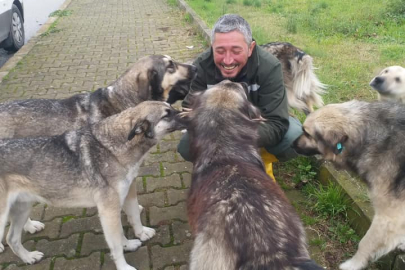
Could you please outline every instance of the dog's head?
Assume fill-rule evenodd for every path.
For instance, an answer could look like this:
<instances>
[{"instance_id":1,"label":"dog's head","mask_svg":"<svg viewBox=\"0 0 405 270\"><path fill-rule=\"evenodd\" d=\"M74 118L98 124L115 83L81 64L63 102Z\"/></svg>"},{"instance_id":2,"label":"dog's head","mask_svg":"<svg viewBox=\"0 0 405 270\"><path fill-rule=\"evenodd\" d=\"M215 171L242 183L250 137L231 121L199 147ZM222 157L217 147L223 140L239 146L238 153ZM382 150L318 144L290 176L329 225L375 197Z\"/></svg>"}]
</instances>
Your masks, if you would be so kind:
<instances>
[{"instance_id":1,"label":"dog's head","mask_svg":"<svg viewBox=\"0 0 405 270\"><path fill-rule=\"evenodd\" d=\"M398 66L391 66L382 70L379 75L373 78L370 83L371 87L378 91L380 99L385 100L401 101L404 102L405 100L405 68Z\"/></svg>"},{"instance_id":2,"label":"dog's head","mask_svg":"<svg viewBox=\"0 0 405 270\"><path fill-rule=\"evenodd\" d=\"M176 110L167 103L155 101L145 101L136 106L129 116L125 118L125 124L128 130L128 135L127 139L130 141L136 137L157 140L161 139L166 135L176 130L186 127L179 121L180 119L178 115L179 111Z\"/></svg>"},{"instance_id":3,"label":"dog's head","mask_svg":"<svg viewBox=\"0 0 405 270\"><path fill-rule=\"evenodd\" d=\"M353 128L347 119L351 115L347 111L347 107L353 106L357 106L352 103L345 103L341 104L330 104L315 111L308 115L303 125L303 134L294 141L293 147L299 154L309 156L320 154L326 160L335 161L342 160L339 158L345 154L345 149L348 145L349 136L353 133Z\"/></svg>"},{"instance_id":4,"label":"dog's head","mask_svg":"<svg viewBox=\"0 0 405 270\"><path fill-rule=\"evenodd\" d=\"M152 100L162 101L167 100L170 91L176 84L186 84L195 78L197 70L195 66L174 61L170 56L164 55L150 55L140 59L117 80L114 85L124 91L133 92L128 94L134 94L134 90L141 101Z\"/></svg>"},{"instance_id":5,"label":"dog's head","mask_svg":"<svg viewBox=\"0 0 405 270\"><path fill-rule=\"evenodd\" d=\"M181 113L182 118L186 121L193 121L193 119L208 111L215 112L212 117L217 118L226 117L225 115L221 115L219 111L225 111L232 112L234 117L241 120L244 119L248 121L257 121L259 122L264 120L261 116L260 110L254 106L249 102L247 97L248 89L246 83L235 83L228 80L225 80L206 90L193 93L190 99L191 108ZM206 120L216 120L212 118Z\"/></svg>"},{"instance_id":6,"label":"dog's head","mask_svg":"<svg viewBox=\"0 0 405 270\"><path fill-rule=\"evenodd\" d=\"M177 85L187 85L195 78L197 70L195 66L189 64L181 63L174 61L170 56L164 55L154 55L149 57L150 60L149 65L149 77L151 88L152 100L167 100L170 90Z\"/></svg>"},{"instance_id":7,"label":"dog's head","mask_svg":"<svg viewBox=\"0 0 405 270\"><path fill-rule=\"evenodd\" d=\"M95 134L99 134L98 139L109 144L114 145L114 148L122 148L127 149L131 145L142 145L146 147L151 147L166 135L176 130L182 129L186 127L180 122L179 112L165 102L155 101L146 101L127 109L118 114L109 117L95 124L93 129Z\"/></svg>"}]
</instances>

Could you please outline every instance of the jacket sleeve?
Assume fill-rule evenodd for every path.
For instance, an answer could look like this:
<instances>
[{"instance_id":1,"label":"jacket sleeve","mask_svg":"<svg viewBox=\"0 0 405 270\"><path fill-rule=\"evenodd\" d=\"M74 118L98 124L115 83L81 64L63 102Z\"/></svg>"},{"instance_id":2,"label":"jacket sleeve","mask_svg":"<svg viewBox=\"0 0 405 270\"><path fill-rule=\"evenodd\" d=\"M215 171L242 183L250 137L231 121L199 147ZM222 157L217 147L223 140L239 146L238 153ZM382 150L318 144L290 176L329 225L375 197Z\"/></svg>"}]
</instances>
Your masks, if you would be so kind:
<instances>
[{"instance_id":1,"label":"jacket sleeve","mask_svg":"<svg viewBox=\"0 0 405 270\"><path fill-rule=\"evenodd\" d=\"M289 119L287 97L283 80L282 67L279 61L270 71L262 72L263 79L259 78L259 84L257 106L261 111L262 117L268 120L260 125L259 130L259 139L258 143L259 147L268 147L276 145L281 141L288 129L289 125Z\"/></svg>"},{"instance_id":2,"label":"jacket sleeve","mask_svg":"<svg viewBox=\"0 0 405 270\"><path fill-rule=\"evenodd\" d=\"M194 61L193 66L194 64L197 68L197 74L196 78L192 81L190 87L189 92L182 102L182 107L185 108L189 108L191 104L191 98L190 98L192 94L199 91L203 91L207 89L207 85L206 74L200 63L201 59L202 58L198 58Z\"/></svg>"}]
</instances>

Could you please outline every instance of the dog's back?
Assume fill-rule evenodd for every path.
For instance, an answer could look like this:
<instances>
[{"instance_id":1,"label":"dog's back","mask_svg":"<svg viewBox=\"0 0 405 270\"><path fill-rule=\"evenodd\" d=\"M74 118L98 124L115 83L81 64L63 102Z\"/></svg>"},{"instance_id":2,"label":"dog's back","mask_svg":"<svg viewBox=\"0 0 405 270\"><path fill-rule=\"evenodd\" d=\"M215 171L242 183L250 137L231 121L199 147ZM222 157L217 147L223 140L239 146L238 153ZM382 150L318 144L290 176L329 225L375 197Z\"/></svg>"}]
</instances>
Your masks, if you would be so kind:
<instances>
[{"instance_id":1,"label":"dog's back","mask_svg":"<svg viewBox=\"0 0 405 270\"><path fill-rule=\"evenodd\" d=\"M228 161L214 163L206 170L194 176L188 202L190 223L197 233L195 246L193 250L193 258L196 258L191 263L202 267L192 267L192 269L275 269L279 270L288 269L306 269L300 267L310 262L305 241L305 233L298 216L276 183L267 176L261 164L257 162L250 163L227 160ZM323 269L311 267L307 269Z\"/></svg>"}]
</instances>

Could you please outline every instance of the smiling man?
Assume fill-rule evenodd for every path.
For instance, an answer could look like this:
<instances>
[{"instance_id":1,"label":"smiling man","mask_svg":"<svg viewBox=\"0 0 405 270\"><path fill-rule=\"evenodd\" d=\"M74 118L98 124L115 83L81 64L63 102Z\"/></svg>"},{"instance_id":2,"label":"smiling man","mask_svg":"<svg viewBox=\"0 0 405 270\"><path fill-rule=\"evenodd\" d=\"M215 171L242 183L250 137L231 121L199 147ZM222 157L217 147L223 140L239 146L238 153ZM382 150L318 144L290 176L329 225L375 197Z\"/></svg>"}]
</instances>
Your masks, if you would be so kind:
<instances>
[{"instance_id":1,"label":"smiling man","mask_svg":"<svg viewBox=\"0 0 405 270\"><path fill-rule=\"evenodd\" d=\"M276 160L275 156L281 160L289 160L297 155L291 147L292 142L302 133L301 123L293 117L289 117L286 91L285 91L282 72L282 67L278 59L258 46L252 37L251 29L247 21L237 14L226 14L217 21L213 28L211 38L211 47L197 58L193 64L199 69L196 79L192 81L190 92L203 91L225 79L237 82L244 82L248 84L250 102L261 110L261 114L267 121L260 126L258 146L267 150L262 152L266 164ZM190 160L188 135L186 133L181 140L177 149L185 160ZM188 107L190 103L190 94L183 101L183 107Z\"/></svg>"}]
</instances>

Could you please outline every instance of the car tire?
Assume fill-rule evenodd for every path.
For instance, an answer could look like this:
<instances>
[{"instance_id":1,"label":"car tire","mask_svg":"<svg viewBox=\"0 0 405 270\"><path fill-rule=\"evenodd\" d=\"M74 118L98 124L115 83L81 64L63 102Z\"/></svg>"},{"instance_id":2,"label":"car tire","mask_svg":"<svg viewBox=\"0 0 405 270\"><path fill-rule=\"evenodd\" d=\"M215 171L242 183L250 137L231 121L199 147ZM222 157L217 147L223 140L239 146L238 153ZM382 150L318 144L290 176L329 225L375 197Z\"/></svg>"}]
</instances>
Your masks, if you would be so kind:
<instances>
[{"instance_id":1,"label":"car tire","mask_svg":"<svg viewBox=\"0 0 405 270\"><path fill-rule=\"evenodd\" d=\"M25 37L23 18L20 11L17 6L13 4L12 7L12 12L11 21L10 32L8 37L2 44L5 50L10 51L17 51L24 45Z\"/></svg>"}]
</instances>

